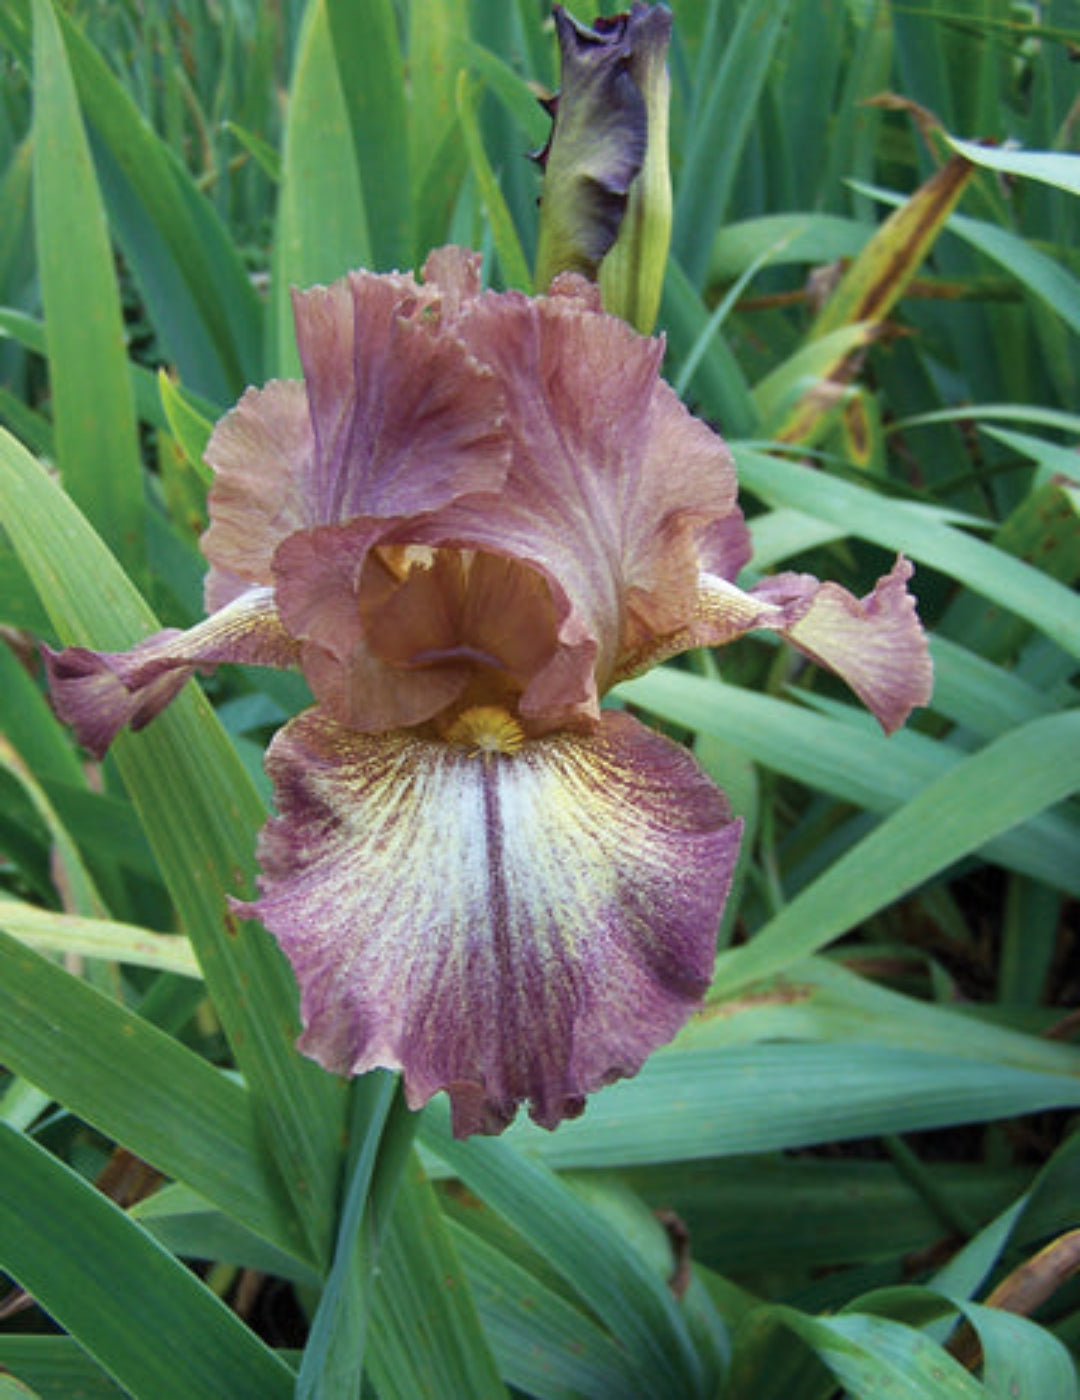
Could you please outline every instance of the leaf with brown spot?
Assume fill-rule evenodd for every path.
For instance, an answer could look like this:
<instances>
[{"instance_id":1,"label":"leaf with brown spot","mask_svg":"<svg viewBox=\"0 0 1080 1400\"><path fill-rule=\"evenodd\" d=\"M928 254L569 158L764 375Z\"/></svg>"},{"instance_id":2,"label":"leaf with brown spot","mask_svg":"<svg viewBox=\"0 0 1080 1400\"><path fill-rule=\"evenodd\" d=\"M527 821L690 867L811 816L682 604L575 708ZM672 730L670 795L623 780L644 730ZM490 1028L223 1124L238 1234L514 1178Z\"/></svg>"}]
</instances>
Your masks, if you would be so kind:
<instances>
[{"instance_id":1,"label":"leaf with brown spot","mask_svg":"<svg viewBox=\"0 0 1080 1400\"><path fill-rule=\"evenodd\" d=\"M844 346L839 333L856 326L865 328L860 344L867 344L881 336L885 319L910 285L932 245L959 200L975 168L962 156L954 156L888 218L853 260L823 305L798 356L831 337L835 348L818 367L819 379L772 425L772 434L777 441L807 443L817 438L844 403L842 389L857 372L861 362L858 348Z\"/></svg>"},{"instance_id":2,"label":"leaf with brown spot","mask_svg":"<svg viewBox=\"0 0 1080 1400\"><path fill-rule=\"evenodd\" d=\"M1070 1278L1080 1270L1080 1228L1065 1233L1015 1269L997 1285L986 1300L986 1305L1029 1316L1049 1298Z\"/></svg>"},{"instance_id":3,"label":"leaf with brown spot","mask_svg":"<svg viewBox=\"0 0 1080 1400\"><path fill-rule=\"evenodd\" d=\"M851 264L810 329L810 339L818 339L841 327L859 321L882 321L903 294L959 200L976 167L963 156L954 156L903 204L889 216Z\"/></svg>"},{"instance_id":4,"label":"leaf with brown spot","mask_svg":"<svg viewBox=\"0 0 1080 1400\"><path fill-rule=\"evenodd\" d=\"M985 1306L1029 1317L1080 1270L1080 1229L1067 1232L1017 1267L999 1283L985 1300ZM949 1345L949 1351L970 1370L981 1360L981 1348L976 1333L969 1323L964 1323L957 1331Z\"/></svg>"}]
</instances>

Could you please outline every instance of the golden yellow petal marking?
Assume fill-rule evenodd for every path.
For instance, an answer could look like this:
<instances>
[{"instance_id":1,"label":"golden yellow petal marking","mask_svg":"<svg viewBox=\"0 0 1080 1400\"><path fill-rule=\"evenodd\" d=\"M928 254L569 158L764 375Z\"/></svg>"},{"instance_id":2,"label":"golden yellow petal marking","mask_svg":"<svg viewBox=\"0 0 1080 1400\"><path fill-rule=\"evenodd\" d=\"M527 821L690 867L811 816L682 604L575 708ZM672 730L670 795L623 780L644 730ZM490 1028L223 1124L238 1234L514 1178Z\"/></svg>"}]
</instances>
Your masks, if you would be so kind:
<instances>
[{"instance_id":1,"label":"golden yellow petal marking","mask_svg":"<svg viewBox=\"0 0 1080 1400\"><path fill-rule=\"evenodd\" d=\"M437 552L434 548L422 545L409 544L407 545L388 545L376 547L375 553L379 560L396 579L403 581L414 568L425 570L433 566Z\"/></svg>"},{"instance_id":2,"label":"golden yellow petal marking","mask_svg":"<svg viewBox=\"0 0 1080 1400\"><path fill-rule=\"evenodd\" d=\"M525 735L521 726L505 708L494 705L481 705L466 709L458 716L446 732L447 741L470 749L473 754L484 755L497 753L516 754L525 742Z\"/></svg>"}]
</instances>

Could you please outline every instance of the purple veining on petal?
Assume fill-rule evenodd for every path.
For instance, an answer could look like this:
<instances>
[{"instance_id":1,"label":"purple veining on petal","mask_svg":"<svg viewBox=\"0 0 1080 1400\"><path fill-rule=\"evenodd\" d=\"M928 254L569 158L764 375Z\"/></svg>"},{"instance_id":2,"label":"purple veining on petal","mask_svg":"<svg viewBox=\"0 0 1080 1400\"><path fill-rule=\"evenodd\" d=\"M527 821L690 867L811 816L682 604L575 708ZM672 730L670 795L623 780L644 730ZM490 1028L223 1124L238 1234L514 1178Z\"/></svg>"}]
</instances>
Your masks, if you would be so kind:
<instances>
[{"instance_id":1,"label":"purple veining on petal","mask_svg":"<svg viewBox=\"0 0 1080 1400\"><path fill-rule=\"evenodd\" d=\"M730 513L718 518L710 524L701 536L698 555L700 571L734 582L741 570L750 563L753 550L752 541L740 507L734 506Z\"/></svg>"},{"instance_id":2,"label":"purple veining on petal","mask_svg":"<svg viewBox=\"0 0 1080 1400\"><path fill-rule=\"evenodd\" d=\"M476 362L444 322L437 284L421 287L410 277L357 272L329 286L294 295L297 335L314 425L315 451L303 483L312 524L335 524L360 516L383 518L407 517L437 509L462 494L498 490L506 475L508 451L501 425L503 407L498 385L486 368ZM462 268L454 281L452 258L434 262L451 281L448 309L455 313L469 275Z\"/></svg>"},{"instance_id":3,"label":"purple veining on petal","mask_svg":"<svg viewBox=\"0 0 1080 1400\"><path fill-rule=\"evenodd\" d=\"M270 588L253 588L188 632L168 628L142 641L125 653L106 653L75 646L58 652L43 646L52 703L57 716L72 726L81 744L100 759L121 727L141 728L163 710L197 669L228 662L283 667L297 664L298 646L279 623Z\"/></svg>"},{"instance_id":4,"label":"purple veining on petal","mask_svg":"<svg viewBox=\"0 0 1080 1400\"><path fill-rule=\"evenodd\" d=\"M659 377L663 343L636 335L619 319L586 309L579 279L562 278L558 295L534 300L514 294L478 296L465 307L455 328L476 358L491 368L503 390L514 458L499 498L464 497L418 524L413 538L427 544L482 548L529 562L546 574L554 592L567 600L560 646L548 672L538 674L522 699L522 711L540 723L562 724L596 717L596 695L610 683L617 652L639 635L672 629L694 609L702 543L716 522L735 511L736 482L730 454L720 439L690 415Z\"/></svg>"},{"instance_id":5,"label":"purple veining on petal","mask_svg":"<svg viewBox=\"0 0 1080 1400\"><path fill-rule=\"evenodd\" d=\"M458 1134L502 1129L523 1101L547 1128L580 1111L586 1094L619 1076L635 1073L651 1050L671 1037L700 999L710 979L716 932L740 837L723 798L685 751L621 714L609 713L595 736L562 735L530 742L517 753L478 756L455 744L399 733L358 737L315 710L291 722L273 743L269 759L278 813L260 840L261 898L240 912L255 914L276 934L298 973L305 1029L301 1046L330 1069L356 1074L376 1065L402 1068L410 1103L418 1107L440 1088L450 1092Z\"/></svg>"}]
</instances>

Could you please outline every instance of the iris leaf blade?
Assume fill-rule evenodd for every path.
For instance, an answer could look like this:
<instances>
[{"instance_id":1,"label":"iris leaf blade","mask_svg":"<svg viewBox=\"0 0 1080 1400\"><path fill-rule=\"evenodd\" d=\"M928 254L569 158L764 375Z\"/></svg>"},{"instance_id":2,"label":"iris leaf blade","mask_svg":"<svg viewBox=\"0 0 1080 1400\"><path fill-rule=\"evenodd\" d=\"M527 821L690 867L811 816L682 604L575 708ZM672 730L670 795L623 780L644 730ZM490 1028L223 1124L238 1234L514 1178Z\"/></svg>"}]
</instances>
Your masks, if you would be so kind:
<instances>
[{"instance_id":1,"label":"iris leaf blade","mask_svg":"<svg viewBox=\"0 0 1080 1400\"><path fill-rule=\"evenodd\" d=\"M163 1400L189 1400L194 1393L209 1400L285 1400L292 1395L292 1372L188 1270L157 1245L115 1205L29 1139L0 1124L0 1166L6 1189L0 1196L0 1263L132 1394Z\"/></svg>"},{"instance_id":2,"label":"iris leaf blade","mask_svg":"<svg viewBox=\"0 0 1080 1400\"><path fill-rule=\"evenodd\" d=\"M1044 301L1052 312L1058 314L1073 331L1080 332L1080 283L1062 262L1050 256L1019 235L988 221L954 213L946 220L945 228L970 244L998 264ZM853 183L853 187L884 202L895 205L902 203L900 196L877 187Z\"/></svg>"},{"instance_id":3,"label":"iris leaf blade","mask_svg":"<svg viewBox=\"0 0 1080 1400\"><path fill-rule=\"evenodd\" d=\"M217 215L198 190L185 168L146 122L133 99L80 28L63 12L57 14L82 108L95 136L95 153L112 224L164 339L180 363L185 382L223 403L260 374L261 308L236 248ZM14 0L5 21L14 50L24 62L29 59L21 28L30 8L26 0Z\"/></svg>"},{"instance_id":4,"label":"iris leaf blade","mask_svg":"<svg viewBox=\"0 0 1080 1400\"><path fill-rule=\"evenodd\" d=\"M141 575L145 565L142 471L126 357L121 308L104 211L67 56L51 0L34 0L34 217L43 300L58 462L66 487L127 568ZM79 257L72 257L72 230L78 230Z\"/></svg>"},{"instance_id":5,"label":"iris leaf blade","mask_svg":"<svg viewBox=\"0 0 1080 1400\"><path fill-rule=\"evenodd\" d=\"M484 82L519 128L523 139L532 149L540 149L548 138L552 120L546 115L526 81L503 59L490 49L460 33L449 50L455 62L469 69Z\"/></svg>"},{"instance_id":6,"label":"iris leaf blade","mask_svg":"<svg viewBox=\"0 0 1080 1400\"><path fill-rule=\"evenodd\" d=\"M564 1400L568 1394L600 1400L611 1395L632 1393L636 1376L622 1353L596 1324L502 1251L461 1224L451 1224L451 1235L474 1293L484 1329L497 1356L501 1372L509 1382L541 1400Z\"/></svg>"},{"instance_id":7,"label":"iris leaf blade","mask_svg":"<svg viewBox=\"0 0 1080 1400\"><path fill-rule=\"evenodd\" d=\"M427 0L422 9L415 6L409 30L408 62L410 81L408 108L409 168L415 212L420 216L421 192L447 130L452 127L455 119L455 85L458 48L468 30L468 7L464 0Z\"/></svg>"},{"instance_id":8,"label":"iris leaf blade","mask_svg":"<svg viewBox=\"0 0 1080 1400\"><path fill-rule=\"evenodd\" d=\"M268 1167L247 1092L176 1041L0 931L0 1047L5 1063L71 1110L162 1171L187 1183L221 1208L293 1254L302 1249L283 1188ZM0 930L6 927L5 906L0 905Z\"/></svg>"},{"instance_id":9,"label":"iris leaf blade","mask_svg":"<svg viewBox=\"0 0 1080 1400\"><path fill-rule=\"evenodd\" d=\"M371 1376L383 1400L408 1400L430 1388L435 1394L471 1396L479 1400L500 1400L506 1394L477 1313L477 1306L442 1211L414 1152L401 1175L396 1203L382 1247L373 1301L368 1361Z\"/></svg>"},{"instance_id":10,"label":"iris leaf blade","mask_svg":"<svg viewBox=\"0 0 1080 1400\"><path fill-rule=\"evenodd\" d=\"M158 389L163 409L171 430L186 459L204 487L210 487L213 479L212 471L203 460L203 455L213 427L167 375L162 369L158 374Z\"/></svg>"},{"instance_id":11,"label":"iris leaf blade","mask_svg":"<svg viewBox=\"0 0 1080 1400\"><path fill-rule=\"evenodd\" d=\"M1061 1400L1076 1400L1079 1393L1076 1367L1064 1345L1047 1329L1037 1326L1026 1317L998 1307L967 1303L962 1308L978 1334L984 1358L984 1383L988 1394L995 1400L1007 1400L1024 1395L1057 1397Z\"/></svg>"},{"instance_id":12,"label":"iris leaf blade","mask_svg":"<svg viewBox=\"0 0 1080 1400\"><path fill-rule=\"evenodd\" d=\"M457 84L457 111L469 160L491 228L496 252L506 286L527 291L532 290L532 277L510 212L483 146L478 119L479 83L462 69Z\"/></svg>"},{"instance_id":13,"label":"iris leaf blade","mask_svg":"<svg viewBox=\"0 0 1080 1400\"><path fill-rule=\"evenodd\" d=\"M243 894L253 868L254 838L266 813L235 752L201 693L191 686L145 734L119 736L113 752L205 975L208 987L266 1128L268 1147L277 1159L317 1258L328 1248L337 1186L342 1106L341 1085L294 1050L297 1021L295 986L281 953L256 924L237 926L224 907L224 892ZM61 636L66 642L119 649L156 630L152 614L67 497L15 440L0 431L0 515Z\"/></svg>"},{"instance_id":14,"label":"iris leaf blade","mask_svg":"<svg viewBox=\"0 0 1080 1400\"><path fill-rule=\"evenodd\" d=\"M0 926L26 945L43 952L58 952L102 959L177 973L197 979L200 975L188 941L177 935L160 934L115 921L62 914L4 896L0 898Z\"/></svg>"},{"instance_id":15,"label":"iris leaf blade","mask_svg":"<svg viewBox=\"0 0 1080 1400\"><path fill-rule=\"evenodd\" d=\"M1062 263L1036 248L1023 238L988 222L955 214L949 221L948 228L1001 266L1044 302L1053 313L1062 318L1074 333L1080 334L1080 282Z\"/></svg>"},{"instance_id":16,"label":"iris leaf blade","mask_svg":"<svg viewBox=\"0 0 1080 1400\"><path fill-rule=\"evenodd\" d=\"M919 188L880 226L856 257L811 327L810 337L817 340L836 331L839 327L866 320L881 321L900 298L960 198L974 170L962 157L955 157Z\"/></svg>"},{"instance_id":17,"label":"iris leaf blade","mask_svg":"<svg viewBox=\"0 0 1080 1400\"><path fill-rule=\"evenodd\" d=\"M393 1206L404 1160L410 1149L417 1120L406 1108L398 1079L385 1071L374 1071L353 1082L351 1089L351 1159L346 1167L346 1186L339 1218L335 1255L311 1327L297 1379L296 1400L318 1400L321 1396L356 1394L361 1387L374 1281L381 1261L381 1246Z\"/></svg>"},{"instance_id":18,"label":"iris leaf blade","mask_svg":"<svg viewBox=\"0 0 1080 1400\"><path fill-rule=\"evenodd\" d=\"M818 956L728 998L712 997L671 1046L659 1050L634 1079L611 1086L595 1099L584 1116L551 1137L522 1122L508 1130L513 1144L559 1169L671 1162L781 1150L827 1140L941 1127L964 1121L983 1121L1031 1111L1036 1104L1072 1102L1077 1096L1078 1055L1072 1048L995 1025L992 1021L890 992Z\"/></svg>"},{"instance_id":19,"label":"iris leaf blade","mask_svg":"<svg viewBox=\"0 0 1080 1400\"><path fill-rule=\"evenodd\" d=\"M907 1400L984 1400L986 1391L951 1355L917 1331L888 1319L852 1314L830 1319L812 1318L793 1309L779 1308L775 1314L813 1349L855 1400L870 1400L884 1391Z\"/></svg>"},{"instance_id":20,"label":"iris leaf blade","mask_svg":"<svg viewBox=\"0 0 1080 1400\"><path fill-rule=\"evenodd\" d=\"M694 286L699 288L706 274L712 238L724 214L740 160L788 6L788 0L761 0L758 4L745 6L719 60L699 64L696 96L698 107L685 152L675 200L673 250Z\"/></svg>"},{"instance_id":21,"label":"iris leaf blade","mask_svg":"<svg viewBox=\"0 0 1080 1400\"><path fill-rule=\"evenodd\" d=\"M688 393L700 412L708 412L724 423L726 432L733 435L750 436L760 430L759 414L742 369L721 333L709 338L706 348L689 380ZM699 294L678 262L672 257L667 267L660 311L660 327L668 334L673 362L677 364L685 361L706 331L710 316Z\"/></svg>"},{"instance_id":22,"label":"iris leaf blade","mask_svg":"<svg viewBox=\"0 0 1080 1400\"><path fill-rule=\"evenodd\" d=\"M974 164L999 172L1043 181L1074 194L1080 194L1080 156L1060 151L1035 151L985 146L975 141L966 141L947 135L945 139L952 148Z\"/></svg>"},{"instance_id":23,"label":"iris leaf blade","mask_svg":"<svg viewBox=\"0 0 1080 1400\"><path fill-rule=\"evenodd\" d=\"M778 971L813 952L1013 826L1065 798L1080 786L1080 712L1039 718L1000 737L927 786L785 906L744 948L721 954L713 990L716 995L730 995L749 982Z\"/></svg>"},{"instance_id":24,"label":"iris leaf blade","mask_svg":"<svg viewBox=\"0 0 1080 1400\"><path fill-rule=\"evenodd\" d=\"M667 1396L675 1389L689 1397L700 1393L703 1382L702 1362L692 1345L686 1323L662 1277L654 1271L632 1247L538 1163L515 1152L505 1140L474 1138L465 1145L451 1138L446 1106L434 1100L428 1107L421 1131L422 1141L478 1196L502 1215L571 1285L632 1356L642 1396Z\"/></svg>"},{"instance_id":25,"label":"iris leaf blade","mask_svg":"<svg viewBox=\"0 0 1080 1400\"><path fill-rule=\"evenodd\" d=\"M673 1208L692 1232L696 1254L707 1260L737 1259L746 1275L770 1268L824 1269L902 1256L920 1248L940 1228L941 1216L925 1195L897 1172L892 1162L850 1158L825 1161L813 1155L769 1154L682 1164L665 1163L628 1170L626 1180L652 1205ZM974 1220L985 1221L1011 1203L1030 1184L1031 1170L1009 1167L990 1169L973 1163L932 1163L926 1168L935 1193L944 1200L960 1199Z\"/></svg>"},{"instance_id":26,"label":"iris leaf blade","mask_svg":"<svg viewBox=\"0 0 1080 1400\"><path fill-rule=\"evenodd\" d=\"M370 266L375 249L355 147L349 127L349 113L334 50L326 0L316 0L306 12L296 54L285 133L272 272L272 345L269 359L277 374L296 375L301 367L293 336L290 288L335 281L353 267Z\"/></svg>"},{"instance_id":27,"label":"iris leaf blade","mask_svg":"<svg viewBox=\"0 0 1080 1400\"><path fill-rule=\"evenodd\" d=\"M347 0L324 0L329 32L353 143L353 160L358 170L364 207L367 213L372 258L364 264L377 270L408 269L413 251L405 74L393 0L368 0L361 8Z\"/></svg>"},{"instance_id":28,"label":"iris leaf blade","mask_svg":"<svg viewBox=\"0 0 1080 1400\"><path fill-rule=\"evenodd\" d=\"M0 1363L30 1383L41 1400L119 1400L125 1400L125 1392L69 1337L13 1334L0 1336Z\"/></svg>"},{"instance_id":29,"label":"iris leaf blade","mask_svg":"<svg viewBox=\"0 0 1080 1400\"><path fill-rule=\"evenodd\" d=\"M761 764L871 812L887 814L963 763L965 750L912 733L884 737L854 708L826 703L808 692L806 702L828 712L819 714L776 698L670 667L661 667L618 688L620 698L673 722L733 744ZM1080 893L1080 876L1069 856L1076 839L1076 826L1067 813L1039 812L1027 822L991 838L981 850L982 856L1071 892ZM1027 721L1045 712L1018 699L1016 687L1005 687L999 700L1013 699L1008 715ZM987 732L1001 733L1000 723Z\"/></svg>"},{"instance_id":30,"label":"iris leaf blade","mask_svg":"<svg viewBox=\"0 0 1080 1400\"><path fill-rule=\"evenodd\" d=\"M0 176L0 206L5 209L5 219L0 228L0 300L9 300L18 267L24 255L25 243L29 235L29 213L31 201L33 150L31 138L27 138L18 148Z\"/></svg>"},{"instance_id":31,"label":"iris leaf blade","mask_svg":"<svg viewBox=\"0 0 1080 1400\"><path fill-rule=\"evenodd\" d=\"M832 214L809 212L774 214L728 224L718 232L711 251L710 276L713 281L722 282L735 278L749 266L766 246L776 249L769 259L771 265L800 264L814 265L857 256L873 233L873 229L858 221Z\"/></svg>"},{"instance_id":32,"label":"iris leaf blade","mask_svg":"<svg viewBox=\"0 0 1080 1400\"><path fill-rule=\"evenodd\" d=\"M127 1213L171 1253L185 1259L210 1261L253 1269L316 1291L322 1282L319 1273L295 1255L286 1252L262 1235L250 1229L181 1182L173 1181L131 1206Z\"/></svg>"},{"instance_id":33,"label":"iris leaf blade","mask_svg":"<svg viewBox=\"0 0 1080 1400\"><path fill-rule=\"evenodd\" d=\"M1040 1074L951 1055L877 1044L869 1040L830 1044L795 1041L789 1044L757 1043L720 1049L660 1052L634 1080L610 1087L589 1109L589 1115L548 1140L526 1126L512 1133L512 1142L556 1170L666 1163L790 1150L817 1144L991 1121L1049 1109L1075 1109L1080 1103L1076 1075Z\"/></svg>"}]
</instances>

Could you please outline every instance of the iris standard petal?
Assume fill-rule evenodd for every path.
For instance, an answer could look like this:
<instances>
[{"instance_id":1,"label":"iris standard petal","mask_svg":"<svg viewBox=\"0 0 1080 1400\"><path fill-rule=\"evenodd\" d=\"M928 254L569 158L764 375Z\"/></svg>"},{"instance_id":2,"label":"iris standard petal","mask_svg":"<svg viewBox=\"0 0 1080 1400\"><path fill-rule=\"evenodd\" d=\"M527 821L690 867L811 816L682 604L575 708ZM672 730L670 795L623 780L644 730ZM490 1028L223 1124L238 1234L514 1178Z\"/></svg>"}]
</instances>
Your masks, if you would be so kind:
<instances>
[{"instance_id":1,"label":"iris standard petal","mask_svg":"<svg viewBox=\"0 0 1080 1400\"><path fill-rule=\"evenodd\" d=\"M409 275L354 272L331 285L293 294L297 334L305 381L273 381L261 390L249 390L216 427L205 456L216 473L203 549L212 566L206 585L208 609L221 607L252 583L271 584L276 551L292 534L366 517L373 522L372 539L396 520L427 514L464 494L499 491L508 469L510 450L502 425L503 397L491 371L475 359L450 329L462 305L479 291L479 256L448 247L429 257L422 286ZM315 585L325 594L326 580Z\"/></svg>"},{"instance_id":2,"label":"iris standard petal","mask_svg":"<svg viewBox=\"0 0 1080 1400\"><path fill-rule=\"evenodd\" d=\"M437 283L420 287L411 277L356 272L333 284L294 294L297 338L311 410L316 447L303 485L312 524L336 524L355 517L408 517L439 508L462 494L500 489L508 468L509 451L501 425L503 408L499 387L488 369L476 361L445 323L454 319L468 273L458 265L472 256L460 251L456 261L448 255L430 265L451 280L445 317Z\"/></svg>"},{"instance_id":3,"label":"iris standard petal","mask_svg":"<svg viewBox=\"0 0 1080 1400\"><path fill-rule=\"evenodd\" d=\"M280 667L296 665L299 648L280 624L270 588L256 587L248 591L198 625L186 631L166 628L123 653L106 653L75 646L58 652L43 646L53 708L59 717L74 728L78 740L99 759L122 727L141 728L163 710L197 669L223 663L241 663Z\"/></svg>"},{"instance_id":4,"label":"iris standard petal","mask_svg":"<svg viewBox=\"0 0 1080 1400\"><path fill-rule=\"evenodd\" d=\"M572 722L571 705L595 718L597 692L608 688L616 655L645 636L673 630L694 612L703 541L716 522L735 511L736 479L730 452L716 434L690 415L659 376L664 343L639 336L619 319L590 309L589 299L574 292L581 279L565 278L557 295L533 299L515 294L485 294L467 303L454 329L477 359L492 369L503 391L514 458L498 498L464 497L416 526L417 542L484 549L532 564L548 578L555 596L566 600L559 651L548 671L539 672L522 698L521 713L538 722ZM576 667L567 665L569 648L576 648Z\"/></svg>"},{"instance_id":5,"label":"iris standard petal","mask_svg":"<svg viewBox=\"0 0 1080 1400\"><path fill-rule=\"evenodd\" d=\"M260 389L248 389L237 404L217 423L204 455L216 475L209 496L210 524L200 543L211 567L204 586L208 612L222 607L252 584L271 585L273 555L279 544L292 533L314 522L302 488L313 459L314 439L306 387L299 381L277 380Z\"/></svg>"},{"instance_id":6,"label":"iris standard petal","mask_svg":"<svg viewBox=\"0 0 1080 1400\"><path fill-rule=\"evenodd\" d=\"M259 917L279 938L302 988L303 1049L333 1071L354 1075L376 1066L403 1069L409 1104L418 1107L440 1088L449 1091L457 1134L501 1130L525 1100L535 1120L550 1128L582 1110L587 1092L637 1070L650 1051L676 1033L709 984L717 928L738 847L740 824L687 751L619 713L608 713L592 736L560 735L524 743L509 715L471 746L399 732L359 737L315 709L290 722L274 741L268 757L278 812L260 838L261 898L239 910Z\"/></svg>"}]
</instances>

